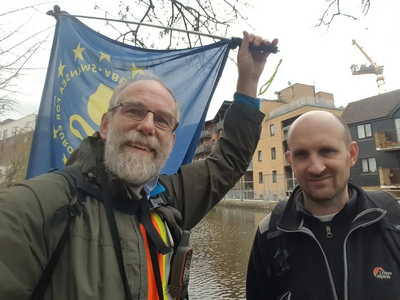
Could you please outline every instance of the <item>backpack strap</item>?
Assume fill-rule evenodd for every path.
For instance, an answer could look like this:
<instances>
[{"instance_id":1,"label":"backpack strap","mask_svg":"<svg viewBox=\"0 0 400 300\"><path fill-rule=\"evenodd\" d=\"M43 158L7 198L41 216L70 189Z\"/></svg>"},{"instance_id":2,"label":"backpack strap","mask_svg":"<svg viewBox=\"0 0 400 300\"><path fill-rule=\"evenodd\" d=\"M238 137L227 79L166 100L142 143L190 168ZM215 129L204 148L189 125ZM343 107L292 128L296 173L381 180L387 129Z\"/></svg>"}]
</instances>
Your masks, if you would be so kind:
<instances>
[{"instance_id":1,"label":"backpack strap","mask_svg":"<svg viewBox=\"0 0 400 300\"><path fill-rule=\"evenodd\" d=\"M287 204L287 200L285 200L278 202L278 203L273 210L270 215L268 225L264 223L267 221L266 219L260 222L260 230L267 231L268 229L267 238L268 239L270 239L280 235L284 234L283 232L278 230L277 228L277 224L281 217L284 211Z\"/></svg>"},{"instance_id":2,"label":"backpack strap","mask_svg":"<svg viewBox=\"0 0 400 300\"><path fill-rule=\"evenodd\" d=\"M169 198L165 191L161 194L157 195L153 195L149 200L151 206L151 210L157 213L162 216L162 217L168 225L168 229L171 230L171 237L173 241L174 245L178 245L180 242L182 233L183 219L180 211L170 205Z\"/></svg>"},{"instance_id":3,"label":"backpack strap","mask_svg":"<svg viewBox=\"0 0 400 300\"><path fill-rule=\"evenodd\" d=\"M68 240L70 235L70 231L74 222L76 216L80 214L83 208L81 203L82 199L79 195L76 182L76 178L70 175L69 171L66 172L62 171L51 170L51 173L61 174L67 180L71 193L72 199L69 204L63 206L56 211L53 218L53 223L58 224L67 218L67 224L52 255L33 292L31 295L30 300L42 300L49 284L50 284L52 275L57 264Z\"/></svg>"},{"instance_id":4,"label":"backpack strap","mask_svg":"<svg viewBox=\"0 0 400 300\"><path fill-rule=\"evenodd\" d=\"M279 267L278 271L279 270L276 274L272 274L272 270L270 270L270 274L276 277L280 277L284 274L288 272L290 268L289 259L289 253L286 248L287 242L286 238L287 238L285 233L277 229L277 225L284 211L287 204L287 200L283 201L279 202L271 213L270 220L268 228L267 239L268 240L274 239L278 237L281 237L277 242L276 250L273 258Z\"/></svg>"},{"instance_id":5,"label":"backpack strap","mask_svg":"<svg viewBox=\"0 0 400 300\"><path fill-rule=\"evenodd\" d=\"M124 263L122 249L115 216L112 201L110 197L106 197L104 204L106 215L111 233L112 238L114 247L114 251L116 256L119 269L125 292L125 300L133 300L132 296L128 281ZM110 195L108 182L108 178L103 167L101 170L101 182L103 190L106 195Z\"/></svg>"}]
</instances>

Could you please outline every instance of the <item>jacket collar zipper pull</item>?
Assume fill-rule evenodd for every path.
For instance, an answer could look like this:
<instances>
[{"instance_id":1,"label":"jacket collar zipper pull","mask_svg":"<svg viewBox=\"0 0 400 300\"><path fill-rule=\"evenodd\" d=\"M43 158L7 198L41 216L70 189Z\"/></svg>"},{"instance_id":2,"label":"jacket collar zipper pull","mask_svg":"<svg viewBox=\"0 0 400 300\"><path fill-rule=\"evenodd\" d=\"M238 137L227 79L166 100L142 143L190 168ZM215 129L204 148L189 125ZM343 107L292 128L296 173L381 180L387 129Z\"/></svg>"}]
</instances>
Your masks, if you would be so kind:
<instances>
[{"instance_id":1,"label":"jacket collar zipper pull","mask_svg":"<svg viewBox=\"0 0 400 300\"><path fill-rule=\"evenodd\" d=\"M329 238L329 239L333 237L332 230L331 232L331 227L330 226L326 226L327 237Z\"/></svg>"}]
</instances>

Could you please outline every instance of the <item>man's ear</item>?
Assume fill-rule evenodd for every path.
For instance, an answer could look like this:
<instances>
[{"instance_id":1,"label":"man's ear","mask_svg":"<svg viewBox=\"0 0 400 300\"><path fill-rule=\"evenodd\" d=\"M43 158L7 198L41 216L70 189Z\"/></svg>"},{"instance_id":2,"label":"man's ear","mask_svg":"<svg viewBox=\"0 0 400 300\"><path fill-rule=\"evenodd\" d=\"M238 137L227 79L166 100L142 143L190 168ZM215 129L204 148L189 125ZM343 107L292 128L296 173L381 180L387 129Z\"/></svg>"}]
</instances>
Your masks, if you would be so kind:
<instances>
[{"instance_id":1,"label":"man's ear","mask_svg":"<svg viewBox=\"0 0 400 300\"><path fill-rule=\"evenodd\" d=\"M350 163L349 161L350 167L353 167L355 164L357 160L359 152L359 149L357 144L354 140L353 142L351 142L349 147L350 159Z\"/></svg>"},{"instance_id":2,"label":"man's ear","mask_svg":"<svg viewBox=\"0 0 400 300\"><path fill-rule=\"evenodd\" d=\"M176 139L176 135L177 134L173 133L173 146L174 146ZM172 148L173 148L173 147L172 146Z\"/></svg>"},{"instance_id":3,"label":"man's ear","mask_svg":"<svg viewBox=\"0 0 400 300\"><path fill-rule=\"evenodd\" d=\"M108 131L109 121L109 117L108 113L104 113L101 120L100 129L99 128L100 135L103 140L106 140L107 135Z\"/></svg>"}]
</instances>

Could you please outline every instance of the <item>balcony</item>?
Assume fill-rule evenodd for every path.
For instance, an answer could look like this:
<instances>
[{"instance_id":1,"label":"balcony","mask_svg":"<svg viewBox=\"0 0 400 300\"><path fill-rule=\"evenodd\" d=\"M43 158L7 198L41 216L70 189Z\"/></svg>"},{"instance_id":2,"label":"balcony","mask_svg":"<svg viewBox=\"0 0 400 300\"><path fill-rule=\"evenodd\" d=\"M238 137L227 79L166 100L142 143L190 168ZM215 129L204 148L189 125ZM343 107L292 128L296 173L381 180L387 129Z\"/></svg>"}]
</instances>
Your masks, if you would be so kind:
<instances>
[{"instance_id":1,"label":"balcony","mask_svg":"<svg viewBox=\"0 0 400 300\"><path fill-rule=\"evenodd\" d=\"M208 130L202 130L200 136L199 140L200 139L210 139L212 134L212 132Z\"/></svg>"},{"instance_id":2,"label":"balcony","mask_svg":"<svg viewBox=\"0 0 400 300\"><path fill-rule=\"evenodd\" d=\"M286 190L289 191L293 191L294 189L297 185L297 179L295 178L287 178L286 181Z\"/></svg>"},{"instance_id":3,"label":"balcony","mask_svg":"<svg viewBox=\"0 0 400 300\"><path fill-rule=\"evenodd\" d=\"M379 172L380 182L381 188L400 188L400 168L389 168L379 167Z\"/></svg>"},{"instance_id":4,"label":"balcony","mask_svg":"<svg viewBox=\"0 0 400 300\"><path fill-rule=\"evenodd\" d=\"M378 151L395 151L400 150L400 129L395 130L377 131L374 134L376 149Z\"/></svg>"},{"instance_id":5,"label":"balcony","mask_svg":"<svg viewBox=\"0 0 400 300\"><path fill-rule=\"evenodd\" d=\"M223 126L223 121L224 120L220 121L216 124L216 131L222 130Z\"/></svg>"},{"instance_id":6,"label":"balcony","mask_svg":"<svg viewBox=\"0 0 400 300\"><path fill-rule=\"evenodd\" d=\"M287 139L288 133L291 126L292 125L289 125L283 128L283 141L286 141Z\"/></svg>"},{"instance_id":7,"label":"balcony","mask_svg":"<svg viewBox=\"0 0 400 300\"><path fill-rule=\"evenodd\" d=\"M284 155L284 164L285 168L286 166L290 166L290 165L286 152Z\"/></svg>"},{"instance_id":8,"label":"balcony","mask_svg":"<svg viewBox=\"0 0 400 300\"><path fill-rule=\"evenodd\" d=\"M333 100L320 98L316 97L309 97L305 96L290 102L273 110L269 113L269 118L274 118L287 113L291 111L295 110L304 106L311 106L325 108L332 108L344 110L345 109L335 107L334 102Z\"/></svg>"},{"instance_id":9,"label":"balcony","mask_svg":"<svg viewBox=\"0 0 400 300\"><path fill-rule=\"evenodd\" d=\"M400 168L389 168L379 167L379 171L380 183L382 188L399 188L400 186Z\"/></svg>"},{"instance_id":10,"label":"balcony","mask_svg":"<svg viewBox=\"0 0 400 300\"><path fill-rule=\"evenodd\" d=\"M206 153L211 153L212 149L212 146L210 145L201 145L197 147L195 151L195 155L201 153L205 152Z\"/></svg>"}]
</instances>

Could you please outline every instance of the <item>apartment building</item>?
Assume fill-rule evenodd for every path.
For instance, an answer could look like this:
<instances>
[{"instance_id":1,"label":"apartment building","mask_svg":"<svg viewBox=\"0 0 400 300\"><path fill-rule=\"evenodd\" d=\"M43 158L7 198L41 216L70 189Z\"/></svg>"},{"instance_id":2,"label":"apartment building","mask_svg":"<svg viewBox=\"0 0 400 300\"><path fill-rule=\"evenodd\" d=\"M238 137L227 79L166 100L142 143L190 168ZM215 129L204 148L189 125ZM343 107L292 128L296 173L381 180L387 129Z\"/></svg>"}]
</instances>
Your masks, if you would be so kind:
<instances>
[{"instance_id":1,"label":"apartment building","mask_svg":"<svg viewBox=\"0 0 400 300\"><path fill-rule=\"evenodd\" d=\"M299 116L308 111L317 110L329 111L338 116L342 115L343 109L335 106L333 94L322 92L315 92L314 86L296 83L291 85L277 93L277 100L269 100L263 99L261 102L261 110L266 115L262 125L262 132L261 137L253 158L254 198L270 201L275 201L282 200L289 197L296 184L296 179L285 154L288 150L287 143L287 134L291 125Z\"/></svg>"},{"instance_id":2,"label":"apartment building","mask_svg":"<svg viewBox=\"0 0 400 300\"><path fill-rule=\"evenodd\" d=\"M25 179L27 167L28 165L31 146L36 120L36 114L32 114L17 120L9 119L0 122L0 190L1 190L17 182L21 182Z\"/></svg>"},{"instance_id":3,"label":"apartment building","mask_svg":"<svg viewBox=\"0 0 400 300\"><path fill-rule=\"evenodd\" d=\"M357 142L359 149L359 157L355 165L351 170L351 178L358 183L365 189L374 190L386 190L399 199L400 199L400 89L386 93L349 103L343 113L342 117L348 124L353 140Z\"/></svg>"},{"instance_id":4,"label":"apartment building","mask_svg":"<svg viewBox=\"0 0 400 300\"><path fill-rule=\"evenodd\" d=\"M200 136L193 160L193 161L202 160L211 154L213 148L216 142L219 138L222 130L225 113L232 103L232 101L224 101L221 105L214 118L210 120L205 121L205 123L201 132Z\"/></svg>"},{"instance_id":5,"label":"apartment building","mask_svg":"<svg viewBox=\"0 0 400 300\"><path fill-rule=\"evenodd\" d=\"M196 161L204 159L211 154L215 144L219 138L222 130L225 113L232 103L232 101L224 101L217 112L214 118L205 122L203 129L200 135L199 141L196 149L193 161ZM235 198L243 198L243 196L246 198L253 198L253 178L252 165L251 163L245 174L239 181L233 189L232 189L230 197ZM245 196L240 194L242 190L247 191Z\"/></svg>"}]
</instances>

